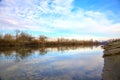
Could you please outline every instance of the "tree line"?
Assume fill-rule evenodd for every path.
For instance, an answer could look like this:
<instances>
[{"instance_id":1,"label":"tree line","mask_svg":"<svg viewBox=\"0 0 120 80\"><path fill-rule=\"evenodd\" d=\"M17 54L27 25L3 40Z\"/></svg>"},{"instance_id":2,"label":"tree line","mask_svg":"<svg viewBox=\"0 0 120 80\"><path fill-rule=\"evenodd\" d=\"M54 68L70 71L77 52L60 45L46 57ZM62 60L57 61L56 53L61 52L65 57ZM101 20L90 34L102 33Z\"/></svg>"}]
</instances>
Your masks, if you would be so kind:
<instances>
[{"instance_id":1,"label":"tree line","mask_svg":"<svg viewBox=\"0 0 120 80\"><path fill-rule=\"evenodd\" d=\"M45 46L73 46L88 45L99 45L100 43L100 42L96 40L94 42L91 38L91 40L80 40L72 39L58 38L55 40L49 40L49 38L47 36L43 35L41 35L37 38L27 33L19 31L19 30L14 31L16 32L15 35L11 34L3 34L5 35L0 34L0 46L5 47L9 47L24 46L31 46L35 47L36 45L36 47Z\"/></svg>"}]
</instances>

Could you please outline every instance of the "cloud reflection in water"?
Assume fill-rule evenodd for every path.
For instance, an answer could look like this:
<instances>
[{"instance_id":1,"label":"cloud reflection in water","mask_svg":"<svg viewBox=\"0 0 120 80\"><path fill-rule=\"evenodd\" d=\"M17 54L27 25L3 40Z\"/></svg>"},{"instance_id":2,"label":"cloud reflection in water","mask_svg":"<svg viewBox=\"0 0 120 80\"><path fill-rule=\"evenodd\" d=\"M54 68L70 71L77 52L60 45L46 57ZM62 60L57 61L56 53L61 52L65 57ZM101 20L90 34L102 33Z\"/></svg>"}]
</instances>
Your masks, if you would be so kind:
<instances>
[{"instance_id":1,"label":"cloud reflection in water","mask_svg":"<svg viewBox=\"0 0 120 80\"><path fill-rule=\"evenodd\" d=\"M32 80L68 80L77 80L81 79L88 80L101 80L101 76L103 64L103 60L101 56L102 56L102 50L99 48L88 49L84 49L80 48L80 49L64 51L65 52L52 51L46 52L48 53L44 55L40 55L38 51L37 51L26 57L20 61L19 62L15 62L15 59L13 59L6 61L5 59L3 60L1 56L0 58L0 77L6 80L8 79L11 80L27 80L25 79ZM7 61L6 62L6 63L3 62ZM5 55L4 58L6 57Z\"/></svg>"}]
</instances>

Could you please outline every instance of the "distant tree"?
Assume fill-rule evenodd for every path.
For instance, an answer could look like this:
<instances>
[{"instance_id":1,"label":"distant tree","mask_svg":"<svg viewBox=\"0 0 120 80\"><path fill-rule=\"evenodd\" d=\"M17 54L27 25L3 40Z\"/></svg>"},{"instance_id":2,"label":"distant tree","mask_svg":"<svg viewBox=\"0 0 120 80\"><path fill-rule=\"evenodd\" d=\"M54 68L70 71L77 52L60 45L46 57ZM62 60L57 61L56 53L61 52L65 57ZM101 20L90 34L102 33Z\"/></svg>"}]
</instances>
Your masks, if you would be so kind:
<instances>
[{"instance_id":1,"label":"distant tree","mask_svg":"<svg viewBox=\"0 0 120 80\"><path fill-rule=\"evenodd\" d=\"M3 36L4 35L0 34L0 40L3 39Z\"/></svg>"},{"instance_id":2,"label":"distant tree","mask_svg":"<svg viewBox=\"0 0 120 80\"><path fill-rule=\"evenodd\" d=\"M18 37L19 36L20 30L15 30L16 35L15 33L16 36L16 41Z\"/></svg>"},{"instance_id":3,"label":"distant tree","mask_svg":"<svg viewBox=\"0 0 120 80\"><path fill-rule=\"evenodd\" d=\"M18 41L23 42L25 42L32 41L33 37L30 35L26 33L22 32L18 35L18 39L17 37Z\"/></svg>"},{"instance_id":4,"label":"distant tree","mask_svg":"<svg viewBox=\"0 0 120 80\"><path fill-rule=\"evenodd\" d=\"M40 41L44 43L48 37L43 35L40 35L39 38Z\"/></svg>"},{"instance_id":5,"label":"distant tree","mask_svg":"<svg viewBox=\"0 0 120 80\"><path fill-rule=\"evenodd\" d=\"M58 40L56 41L61 42L66 42L66 39L62 38L58 38Z\"/></svg>"},{"instance_id":6,"label":"distant tree","mask_svg":"<svg viewBox=\"0 0 120 80\"><path fill-rule=\"evenodd\" d=\"M3 33L0 29L0 40L3 39L3 34L1 33Z\"/></svg>"},{"instance_id":7,"label":"distant tree","mask_svg":"<svg viewBox=\"0 0 120 80\"><path fill-rule=\"evenodd\" d=\"M60 43L61 39L59 38L57 38L57 43Z\"/></svg>"},{"instance_id":8,"label":"distant tree","mask_svg":"<svg viewBox=\"0 0 120 80\"><path fill-rule=\"evenodd\" d=\"M10 41L14 39L12 35L10 34L5 34L3 38L5 40Z\"/></svg>"}]
</instances>

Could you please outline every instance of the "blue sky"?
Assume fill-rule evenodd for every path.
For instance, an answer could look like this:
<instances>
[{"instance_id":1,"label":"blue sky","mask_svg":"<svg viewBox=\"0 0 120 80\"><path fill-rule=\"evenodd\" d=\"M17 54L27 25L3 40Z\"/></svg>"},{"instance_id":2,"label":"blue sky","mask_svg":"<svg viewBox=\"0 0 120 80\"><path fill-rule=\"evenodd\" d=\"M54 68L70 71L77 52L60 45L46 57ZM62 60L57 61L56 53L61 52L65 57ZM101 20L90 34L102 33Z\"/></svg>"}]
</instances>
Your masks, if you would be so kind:
<instances>
[{"instance_id":1,"label":"blue sky","mask_svg":"<svg viewBox=\"0 0 120 80\"><path fill-rule=\"evenodd\" d=\"M1 34L8 33L14 34L16 29L19 30L24 31L32 35L37 36L41 35L45 35L49 37L57 37L55 38L62 37L68 38L87 39L92 39L90 38L97 39L102 39L119 38L120 36L120 0L0 0L0 32Z\"/></svg>"}]
</instances>

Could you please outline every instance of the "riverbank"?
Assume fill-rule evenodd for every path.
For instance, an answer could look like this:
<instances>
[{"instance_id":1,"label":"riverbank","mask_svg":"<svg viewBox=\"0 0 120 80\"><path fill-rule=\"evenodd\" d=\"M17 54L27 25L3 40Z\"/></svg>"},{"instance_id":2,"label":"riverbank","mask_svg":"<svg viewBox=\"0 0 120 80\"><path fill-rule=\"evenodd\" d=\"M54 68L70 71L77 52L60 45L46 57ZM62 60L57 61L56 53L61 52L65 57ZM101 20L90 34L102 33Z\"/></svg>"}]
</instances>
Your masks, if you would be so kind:
<instances>
[{"instance_id":1,"label":"riverbank","mask_svg":"<svg viewBox=\"0 0 120 80\"><path fill-rule=\"evenodd\" d=\"M99 42L89 41L71 41L73 40L69 41L58 41L60 42L56 41L46 41L42 42L38 40L39 41L32 40L34 41L23 41L19 42L21 41L16 41L14 40L10 41L0 40L0 48L4 48L9 47L9 48L14 47L38 47L36 48L43 47L58 47L73 46L98 46L101 44Z\"/></svg>"},{"instance_id":2,"label":"riverbank","mask_svg":"<svg viewBox=\"0 0 120 80\"><path fill-rule=\"evenodd\" d=\"M111 42L110 42L107 44L103 46L104 52L104 53L103 57L107 56L116 55L120 55L120 40L116 40Z\"/></svg>"},{"instance_id":3,"label":"riverbank","mask_svg":"<svg viewBox=\"0 0 120 80\"><path fill-rule=\"evenodd\" d=\"M60 38L56 38L54 39L46 37L48 36L41 35L38 37L33 36L24 32L17 31L16 34L3 34L5 35L0 34L0 47L4 48L5 47L56 47L61 46L59 47L64 46L83 46L81 45L89 46L100 45L100 42L96 40L91 39L89 40L78 40L74 39Z\"/></svg>"}]
</instances>

